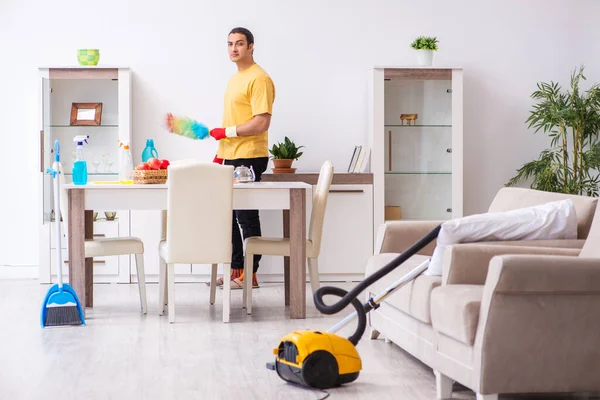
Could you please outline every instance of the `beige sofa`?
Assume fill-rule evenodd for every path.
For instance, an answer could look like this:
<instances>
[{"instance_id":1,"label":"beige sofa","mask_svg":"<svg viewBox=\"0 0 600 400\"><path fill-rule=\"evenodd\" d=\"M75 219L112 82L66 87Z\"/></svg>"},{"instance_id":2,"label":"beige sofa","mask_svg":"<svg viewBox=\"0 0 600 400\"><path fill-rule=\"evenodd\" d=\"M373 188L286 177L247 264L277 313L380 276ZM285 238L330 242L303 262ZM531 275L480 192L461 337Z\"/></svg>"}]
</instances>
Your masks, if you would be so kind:
<instances>
[{"instance_id":1,"label":"beige sofa","mask_svg":"<svg viewBox=\"0 0 600 400\"><path fill-rule=\"evenodd\" d=\"M519 354L509 352L513 338L523 336L527 330L527 317L534 321L537 308L542 310L547 301L555 302L546 298L555 290L576 290L574 298L596 296L587 292L591 288L587 281L581 287L569 286L569 274L557 267L554 273L540 283L532 286L531 293L523 291L536 282L536 276L548 256L561 260L565 259L556 256L576 257L586 244L581 256L589 256L593 242L587 241L597 204L597 198L567 195L516 188L501 188L489 208L489 212L509 210L570 197L575 204L578 221L578 238L574 240L503 242L452 245L448 247L444 255L444 268L442 277L422 275L385 300L381 307L369 314L371 337L376 338L381 334L436 371L439 398L451 398L452 381L456 381L474 390L483 398L488 395L492 398L499 393L552 392L600 389L600 378L597 388L585 388L581 385L568 385L564 379L560 385L547 385L550 376L539 380L539 385L531 383L545 361L546 347L557 344L554 335L534 329L526 341L517 345L531 344L528 349L518 347L523 360L519 359ZM371 274L382 267L443 221L396 221L384 224L378 234L378 251L368 262L366 276ZM395 270L369 288L370 296L380 292L431 255L435 245L435 241ZM593 268L594 261L582 261L576 281ZM570 316L556 313L553 320L558 327L570 322ZM512 371L524 372L511 363L525 365L529 368L520 381L511 375ZM530 274L521 276L518 265L532 265ZM531 301L530 315L519 308ZM600 298L597 298L598 310L586 307L586 311L600 313ZM503 295L511 302L496 302ZM516 254L502 258L493 257L501 254ZM492 259L492 268L488 279L488 267ZM600 231L600 221L596 221L596 229ZM562 303L555 308L565 311ZM525 286L517 284L522 278ZM510 353L515 359L505 358ZM562 278L566 286L559 284ZM520 303L515 297L523 297ZM559 358L549 357L553 362ZM600 377L600 370L595 371Z\"/></svg>"}]
</instances>

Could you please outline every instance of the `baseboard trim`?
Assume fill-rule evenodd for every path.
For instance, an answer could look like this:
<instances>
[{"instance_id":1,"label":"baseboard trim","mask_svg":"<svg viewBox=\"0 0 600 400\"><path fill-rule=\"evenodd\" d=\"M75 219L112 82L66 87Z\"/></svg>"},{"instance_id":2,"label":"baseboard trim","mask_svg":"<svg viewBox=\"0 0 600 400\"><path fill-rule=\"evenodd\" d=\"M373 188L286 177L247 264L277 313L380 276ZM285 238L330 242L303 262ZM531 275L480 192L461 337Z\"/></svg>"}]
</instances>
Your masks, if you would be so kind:
<instances>
[{"instance_id":1,"label":"baseboard trim","mask_svg":"<svg viewBox=\"0 0 600 400\"><path fill-rule=\"evenodd\" d=\"M0 265L0 279L39 279L39 269L37 265L20 265L16 266L10 265Z\"/></svg>"}]
</instances>

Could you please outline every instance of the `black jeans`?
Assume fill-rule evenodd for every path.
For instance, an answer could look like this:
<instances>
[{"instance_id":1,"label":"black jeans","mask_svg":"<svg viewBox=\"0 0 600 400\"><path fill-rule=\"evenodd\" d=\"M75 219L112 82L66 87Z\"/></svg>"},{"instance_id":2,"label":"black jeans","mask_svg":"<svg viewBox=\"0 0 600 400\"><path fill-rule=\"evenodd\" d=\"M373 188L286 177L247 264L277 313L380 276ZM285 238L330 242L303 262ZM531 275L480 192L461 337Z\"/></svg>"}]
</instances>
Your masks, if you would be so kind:
<instances>
[{"instance_id":1,"label":"black jeans","mask_svg":"<svg viewBox=\"0 0 600 400\"><path fill-rule=\"evenodd\" d=\"M261 236L261 228L258 210L234 210L233 214L232 239L232 258L231 269L244 269L244 258L243 239L250 237ZM252 167L255 174L255 181L260 181L262 173L266 171L268 164L268 157L261 157L259 158L252 158L229 160L224 160L224 165L232 165L236 167L243 165L249 168ZM258 270L261 255L254 255L253 268L254 273ZM240 227L242 232L240 234Z\"/></svg>"}]
</instances>

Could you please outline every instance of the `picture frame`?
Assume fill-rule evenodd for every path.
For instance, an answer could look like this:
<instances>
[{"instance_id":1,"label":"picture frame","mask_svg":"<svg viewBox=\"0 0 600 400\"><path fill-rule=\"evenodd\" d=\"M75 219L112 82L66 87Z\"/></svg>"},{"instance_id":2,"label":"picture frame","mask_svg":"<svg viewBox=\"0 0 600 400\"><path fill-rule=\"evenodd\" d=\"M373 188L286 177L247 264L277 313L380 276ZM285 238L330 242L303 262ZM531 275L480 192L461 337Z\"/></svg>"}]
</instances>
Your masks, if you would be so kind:
<instances>
[{"instance_id":1,"label":"picture frame","mask_svg":"<svg viewBox=\"0 0 600 400\"><path fill-rule=\"evenodd\" d=\"M76 103L72 103L70 121L70 125L75 126L100 126L101 124L102 107L103 103Z\"/></svg>"}]
</instances>

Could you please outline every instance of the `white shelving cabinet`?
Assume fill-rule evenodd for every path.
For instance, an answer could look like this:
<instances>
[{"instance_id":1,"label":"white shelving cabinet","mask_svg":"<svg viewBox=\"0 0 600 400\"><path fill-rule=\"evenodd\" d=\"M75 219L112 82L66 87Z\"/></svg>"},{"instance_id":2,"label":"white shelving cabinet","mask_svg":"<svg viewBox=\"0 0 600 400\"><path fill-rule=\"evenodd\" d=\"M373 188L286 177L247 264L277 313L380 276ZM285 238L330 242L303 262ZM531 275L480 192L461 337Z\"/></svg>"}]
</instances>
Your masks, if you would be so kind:
<instances>
[{"instance_id":1,"label":"white shelving cabinet","mask_svg":"<svg viewBox=\"0 0 600 400\"><path fill-rule=\"evenodd\" d=\"M376 67L370 73L369 123L371 132L369 143L372 147L371 168L374 184L374 211L373 226L374 238L380 225L385 222L385 207L393 207L403 220L443 220L460 217L463 213L463 77L461 68L425 67ZM418 114L416 121L401 119L401 114Z\"/></svg>"},{"instance_id":2,"label":"white shelving cabinet","mask_svg":"<svg viewBox=\"0 0 600 400\"><path fill-rule=\"evenodd\" d=\"M73 138L77 135L89 135L88 145L84 145L84 154L88 169L88 181L109 181L118 180L119 161L118 152L118 142L132 141L131 115L132 83L131 70L126 67L39 67L40 87L39 97L40 127L39 135L40 169L40 251L39 278L41 283L52 283L56 276L55 254L58 250L54 227L53 181L50 175L45 173L46 169L51 167L54 160L53 148L56 138L61 142L61 159L67 184L72 182L71 170L74 161L75 145ZM94 282L130 282L130 256L94 258ZM94 225L95 235L116 236L130 236L130 212L126 210L93 210L98 212L98 218ZM101 126L75 126L70 124L70 119L72 103L103 103ZM112 221L105 220L104 211L117 211L117 218ZM63 235L62 245L63 259L67 262L66 239ZM68 273L68 268L63 268L64 273Z\"/></svg>"}]
</instances>

